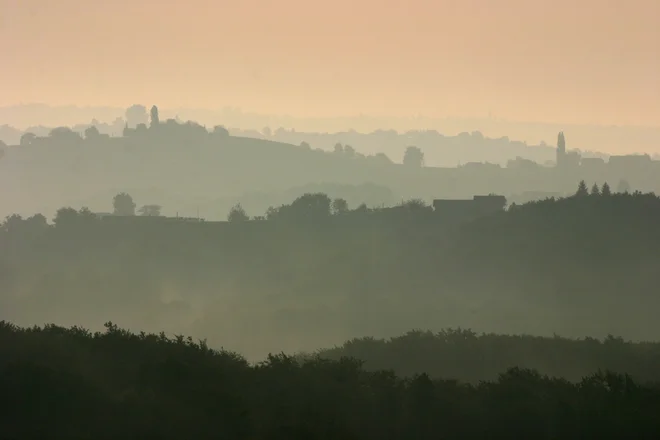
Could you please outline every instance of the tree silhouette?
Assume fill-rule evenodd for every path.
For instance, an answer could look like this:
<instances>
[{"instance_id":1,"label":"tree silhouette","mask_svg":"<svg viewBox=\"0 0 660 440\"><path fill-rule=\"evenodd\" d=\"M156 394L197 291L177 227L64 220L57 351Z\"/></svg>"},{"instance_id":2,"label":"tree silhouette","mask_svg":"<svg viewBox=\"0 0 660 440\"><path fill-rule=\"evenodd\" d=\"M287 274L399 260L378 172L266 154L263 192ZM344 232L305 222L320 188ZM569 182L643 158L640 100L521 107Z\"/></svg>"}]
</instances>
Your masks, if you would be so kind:
<instances>
[{"instance_id":1,"label":"tree silhouette","mask_svg":"<svg viewBox=\"0 0 660 440\"><path fill-rule=\"evenodd\" d=\"M332 201L325 193L306 193L296 199L289 205L281 206L277 211L277 217L282 217L293 220L304 220L325 218L331 216L331 209Z\"/></svg>"},{"instance_id":2,"label":"tree silhouette","mask_svg":"<svg viewBox=\"0 0 660 440\"><path fill-rule=\"evenodd\" d=\"M46 229L48 227L48 223L46 217L41 214L35 214L25 220L25 224L30 231L37 231Z\"/></svg>"},{"instance_id":3,"label":"tree silhouette","mask_svg":"<svg viewBox=\"0 0 660 440\"><path fill-rule=\"evenodd\" d=\"M33 144L37 137L34 133L29 132L25 132L21 137L19 142L20 146L28 146Z\"/></svg>"},{"instance_id":4,"label":"tree silhouette","mask_svg":"<svg viewBox=\"0 0 660 440\"><path fill-rule=\"evenodd\" d=\"M601 192L597 184L598 183L594 183L591 189L590 195L595 196L600 196L601 194Z\"/></svg>"},{"instance_id":5,"label":"tree silhouette","mask_svg":"<svg viewBox=\"0 0 660 440\"><path fill-rule=\"evenodd\" d=\"M349 211L349 209L348 204L346 200L342 198L335 198L332 202L332 213L336 215L345 213Z\"/></svg>"},{"instance_id":6,"label":"tree silhouette","mask_svg":"<svg viewBox=\"0 0 660 440\"><path fill-rule=\"evenodd\" d=\"M403 209L410 211L419 211L428 210L432 208L423 201L424 200L418 199L409 199L411 200L402 201L398 206Z\"/></svg>"},{"instance_id":7,"label":"tree silhouette","mask_svg":"<svg viewBox=\"0 0 660 440\"><path fill-rule=\"evenodd\" d=\"M14 232L20 229L24 221L21 215L17 214L11 214L13 215L7 216L2 224L2 230L10 233Z\"/></svg>"},{"instance_id":8,"label":"tree silhouette","mask_svg":"<svg viewBox=\"0 0 660 440\"><path fill-rule=\"evenodd\" d=\"M606 182L602 185L601 194L603 196L610 196L611 194L611 190L609 184Z\"/></svg>"},{"instance_id":9,"label":"tree silhouette","mask_svg":"<svg viewBox=\"0 0 660 440\"><path fill-rule=\"evenodd\" d=\"M155 128L160 124L158 107L154 104L151 108L150 113L150 128Z\"/></svg>"},{"instance_id":10,"label":"tree silhouette","mask_svg":"<svg viewBox=\"0 0 660 440\"><path fill-rule=\"evenodd\" d=\"M233 223L236 222L244 222L249 220L249 217L244 209L240 203L238 203L231 208L227 218L228 221Z\"/></svg>"},{"instance_id":11,"label":"tree silhouette","mask_svg":"<svg viewBox=\"0 0 660 440\"><path fill-rule=\"evenodd\" d=\"M581 180L579 183L578 188L575 194L576 197L581 197L588 196L589 192L586 184L584 180Z\"/></svg>"},{"instance_id":12,"label":"tree silhouette","mask_svg":"<svg viewBox=\"0 0 660 440\"><path fill-rule=\"evenodd\" d=\"M424 166L424 154L421 149L415 146L410 146L406 148L403 159L403 164L409 167L420 168Z\"/></svg>"},{"instance_id":13,"label":"tree silhouette","mask_svg":"<svg viewBox=\"0 0 660 440\"><path fill-rule=\"evenodd\" d=\"M220 125L216 125L213 130L212 134L216 137L221 138L221 139L229 137L229 132L224 126Z\"/></svg>"},{"instance_id":14,"label":"tree silhouette","mask_svg":"<svg viewBox=\"0 0 660 440\"><path fill-rule=\"evenodd\" d=\"M137 104L128 107L125 114L127 127L135 127L139 124L142 123L146 124L148 121L147 111L145 106Z\"/></svg>"},{"instance_id":15,"label":"tree silhouette","mask_svg":"<svg viewBox=\"0 0 660 440\"><path fill-rule=\"evenodd\" d=\"M139 212L141 216L154 216L156 217L161 216L161 211L162 207L160 205L152 204L150 205L145 205L141 207L138 211Z\"/></svg>"},{"instance_id":16,"label":"tree silhouette","mask_svg":"<svg viewBox=\"0 0 660 440\"><path fill-rule=\"evenodd\" d=\"M62 126L63 127L57 127L52 129L49 134L48 137L54 142L62 144L78 144L82 142L82 138L80 134L72 130L71 128Z\"/></svg>"},{"instance_id":17,"label":"tree silhouette","mask_svg":"<svg viewBox=\"0 0 660 440\"><path fill-rule=\"evenodd\" d=\"M85 138L85 139L89 140L93 140L98 138L100 135L100 133L96 126L93 125L84 130Z\"/></svg>"},{"instance_id":18,"label":"tree silhouette","mask_svg":"<svg viewBox=\"0 0 660 440\"><path fill-rule=\"evenodd\" d=\"M133 199L128 193L123 192L118 194L114 197L113 202L114 215L123 216L135 216L135 211L136 205L133 200Z\"/></svg>"},{"instance_id":19,"label":"tree silhouette","mask_svg":"<svg viewBox=\"0 0 660 440\"><path fill-rule=\"evenodd\" d=\"M380 152L371 157L372 160L382 165L392 165L393 163L391 160L385 153Z\"/></svg>"},{"instance_id":20,"label":"tree silhouette","mask_svg":"<svg viewBox=\"0 0 660 440\"><path fill-rule=\"evenodd\" d=\"M53 224L58 228L71 226L71 225L75 224L78 218L78 211L70 207L63 207L58 210L53 220Z\"/></svg>"}]
</instances>

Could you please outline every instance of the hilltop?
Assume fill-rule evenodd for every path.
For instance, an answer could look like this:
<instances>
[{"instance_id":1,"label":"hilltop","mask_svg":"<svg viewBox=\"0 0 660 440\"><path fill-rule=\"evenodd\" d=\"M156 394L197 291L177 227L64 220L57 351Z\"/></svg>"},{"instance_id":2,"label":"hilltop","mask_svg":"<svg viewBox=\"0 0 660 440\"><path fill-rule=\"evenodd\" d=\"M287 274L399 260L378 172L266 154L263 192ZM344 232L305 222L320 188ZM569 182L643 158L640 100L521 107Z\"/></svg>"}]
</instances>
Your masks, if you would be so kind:
<instances>
[{"instance_id":1,"label":"hilltop","mask_svg":"<svg viewBox=\"0 0 660 440\"><path fill-rule=\"evenodd\" d=\"M353 145L337 143L328 151L303 141L297 145L273 140L234 136L222 125L209 129L195 122L182 123L174 119L147 124L146 109L138 113L135 127L124 125L121 136L111 136L94 126L87 126L82 135L71 128L59 127L44 135L24 134L17 145L4 147L0 164L0 185L13 190L0 195L0 216L17 212L27 216L39 211L51 218L59 206L88 207L94 211L104 211L103 201L121 191L129 191L143 204L158 204L169 215L200 216L209 220L220 220L234 203L240 202L249 208L252 216L263 215L268 205L284 203L284 194L299 196L310 186L359 203L392 205L397 200L418 198L429 201L435 198L462 198L495 192L517 202L570 193L578 180L583 179L601 184L605 181L647 191L659 190L658 163L647 156L614 156L607 162L601 159L582 157L562 144L562 166L544 165L519 157L508 161L504 167L496 163L472 162L453 168L425 167L426 156L446 152L474 142L493 151L500 145L514 145L506 139L489 140L476 133L447 138L433 132L417 132L404 135L388 132L373 134L379 139L392 145L401 141L403 152L401 163L382 153L362 154ZM272 136L292 142L301 134L286 131ZM249 201L254 193L268 193L257 204ZM404 141L427 143L429 148L403 144ZM535 149L521 144L516 148L531 152ZM378 187L378 194L364 189ZM544 151L555 151L546 146Z\"/></svg>"},{"instance_id":2,"label":"hilltop","mask_svg":"<svg viewBox=\"0 0 660 440\"><path fill-rule=\"evenodd\" d=\"M251 220L242 214L231 222L203 222L151 217L98 218L86 210L61 209L50 227L44 217L9 218L3 227L0 267L4 274L0 307L16 323L48 322L77 323L92 327L104 320L122 317L121 325L136 329L164 328L170 331L231 340L231 346L250 356L259 356L278 347L285 350L316 349L362 333L384 338L417 326L434 330L457 325L483 331L545 335L559 333L568 336L617 334L632 340L653 339L660 330L654 313L660 300L655 294L655 269L660 259L657 248L660 199L652 194L589 194L585 184L576 197L520 205L473 220L451 219L416 200L391 209L370 209L364 206L352 210L322 194L304 196L289 204L269 210L267 217Z\"/></svg>"},{"instance_id":3,"label":"hilltop","mask_svg":"<svg viewBox=\"0 0 660 440\"><path fill-rule=\"evenodd\" d=\"M240 131L251 131L250 137L263 136L262 129L267 126L273 134L281 127L312 136L324 134L328 141L317 146L330 148L337 142L356 146L360 152L370 154L381 152L394 158L400 157L407 142L393 146L392 150L384 149L378 136L364 137L359 142L349 137L359 133L371 133L383 130L395 130L400 133L436 130L449 137L479 131L486 137L497 139L505 137L519 140L528 145L552 144L558 131L569 132L575 146L581 150L614 154L628 154L644 151L657 154L660 143L660 127L650 127L587 125L514 121L492 118L465 118L451 117L436 119L423 117L407 118L387 118L363 115L329 118L300 118L288 116L259 114L240 109L228 107L220 110L185 108L161 109L163 118L181 118L185 120L194 120L210 126L221 121L235 134L242 135ZM34 125L42 124L52 128L59 126L77 127L82 131L93 121L108 121L107 129L117 135L121 134L125 109L117 107L50 106L43 104L27 104L0 108L0 125L5 124L41 135L46 135L48 131L37 133ZM520 154L508 149L481 149L476 159L461 155L460 149L449 158L429 156L429 165L440 166L452 166L474 160L481 161L486 160L502 163ZM0 136L8 144L17 143L20 135L8 133ZM540 158L524 155L523 157L541 162L552 158L551 152L546 150L547 157ZM489 158L488 154L496 154L495 159ZM103 127L99 123L99 129L104 132Z\"/></svg>"}]
</instances>

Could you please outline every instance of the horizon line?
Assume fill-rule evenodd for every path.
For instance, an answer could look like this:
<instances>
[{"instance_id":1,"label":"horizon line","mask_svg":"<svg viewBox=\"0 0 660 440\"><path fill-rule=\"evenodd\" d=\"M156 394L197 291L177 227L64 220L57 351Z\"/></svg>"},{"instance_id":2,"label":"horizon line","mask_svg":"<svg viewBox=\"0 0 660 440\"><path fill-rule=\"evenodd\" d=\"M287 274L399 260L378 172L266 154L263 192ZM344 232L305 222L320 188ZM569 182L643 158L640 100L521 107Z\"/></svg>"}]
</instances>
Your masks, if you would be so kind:
<instances>
[{"instance_id":1,"label":"horizon line","mask_svg":"<svg viewBox=\"0 0 660 440\"><path fill-rule=\"evenodd\" d=\"M412 120L419 119L424 119L432 121L452 120L463 121L477 121L518 124L555 126L560 125L570 127L619 128L654 129L660 129L660 125L602 123L588 122L545 121L512 119L501 117L452 115L444 116L429 116L421 114L413 115L382 115L362 113L342 115L322 116L303 116L297 115L264 113L243 108L239 106L226 105L222 107L187 107L183 106L159 107L159 111L174 111L178 110L218 112L223 111L236 111L253 116L314 121L338 119L357 119L361 118L376 119ZM122 107L114 105L68 104L50 104L42 102L23 102L15 104L1 105L0 109L10 109L14 107L42 106L55 109L60 108L94 109L95 108L116 109L123 112L132 105L143 105L148 109L150 105L135 103ZM349 126L346 130L352 130ZM381 130L388 130L386 127Z\"/></svg>"}]
</instances>

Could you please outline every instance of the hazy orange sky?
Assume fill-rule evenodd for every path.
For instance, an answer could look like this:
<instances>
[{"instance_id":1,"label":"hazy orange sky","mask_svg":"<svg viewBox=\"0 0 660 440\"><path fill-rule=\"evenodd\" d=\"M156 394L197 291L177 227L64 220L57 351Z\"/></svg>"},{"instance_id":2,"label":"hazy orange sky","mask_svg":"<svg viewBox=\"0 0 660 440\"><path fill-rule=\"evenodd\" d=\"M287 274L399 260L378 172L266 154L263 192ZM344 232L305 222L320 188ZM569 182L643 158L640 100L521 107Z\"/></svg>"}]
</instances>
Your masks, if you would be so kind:
<instances>
[{"instance_id":1,"label":"hazy orange sky","mask_svg":"<svg viewBox=\"0 0 660 440\"><path fill-rule=\"evenodd\" d=\"M494 116L507 119L579 123L660 125L660 0L276 0L0 0L0 105L34 102L61 104L126 106L133 104L213 108L236 106L255 112L315 117L364 114L388 116Z\"/></svg>"}]
</instances>

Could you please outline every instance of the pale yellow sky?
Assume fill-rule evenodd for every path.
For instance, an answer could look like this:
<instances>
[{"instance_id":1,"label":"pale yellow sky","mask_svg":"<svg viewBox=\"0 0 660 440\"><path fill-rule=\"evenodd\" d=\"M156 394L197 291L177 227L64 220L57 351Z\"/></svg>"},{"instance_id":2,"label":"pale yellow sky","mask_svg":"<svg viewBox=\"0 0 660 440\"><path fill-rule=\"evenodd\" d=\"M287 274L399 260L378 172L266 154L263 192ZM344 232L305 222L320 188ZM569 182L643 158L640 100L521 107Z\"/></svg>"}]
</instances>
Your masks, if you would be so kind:
<instances>
[{"instance_id":1,"label":"pale yellow sky","mask_svg":"<svg viewBox=\"0 0 660 440\"><path fill-rule=\"evenodd\" d=\"M135 103L156 103L163 107L215 107L236 106L255 112L315 117L364 114L396 116L486 116L490 114L507 119L576 123L660 125L660 0L336 0L328 1L298 0L0 0L0 105L34 102L61 104L126 106Z\"/></svg>"}]
</instances>

